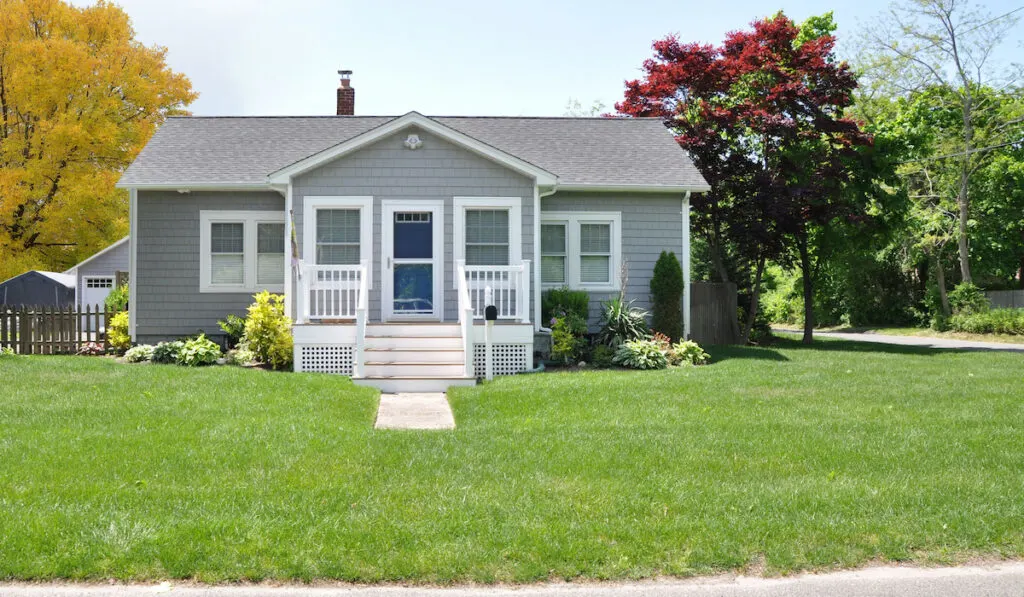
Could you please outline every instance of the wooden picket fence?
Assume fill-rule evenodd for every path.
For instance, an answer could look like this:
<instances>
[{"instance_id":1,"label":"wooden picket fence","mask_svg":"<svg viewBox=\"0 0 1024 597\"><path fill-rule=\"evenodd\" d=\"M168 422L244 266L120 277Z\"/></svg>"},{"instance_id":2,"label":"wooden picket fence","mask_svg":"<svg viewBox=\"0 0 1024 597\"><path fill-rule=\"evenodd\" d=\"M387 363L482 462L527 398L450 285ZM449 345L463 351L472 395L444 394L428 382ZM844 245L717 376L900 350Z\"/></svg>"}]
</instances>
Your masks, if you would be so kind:
<instances>
[{"instance_id":1,"label":"wooden picket fence","mask_svg":"<svg viewBox=\"0 0 1024 597\"><path fill-rule=\"evenodd\" d=\"M20 354L76 354L85 344L94 343L107 349L106 324L115 313L107 311L104 306L59 307L7 306L0 305L0 347L10 347Z\"/></svg>"}]
</instances>

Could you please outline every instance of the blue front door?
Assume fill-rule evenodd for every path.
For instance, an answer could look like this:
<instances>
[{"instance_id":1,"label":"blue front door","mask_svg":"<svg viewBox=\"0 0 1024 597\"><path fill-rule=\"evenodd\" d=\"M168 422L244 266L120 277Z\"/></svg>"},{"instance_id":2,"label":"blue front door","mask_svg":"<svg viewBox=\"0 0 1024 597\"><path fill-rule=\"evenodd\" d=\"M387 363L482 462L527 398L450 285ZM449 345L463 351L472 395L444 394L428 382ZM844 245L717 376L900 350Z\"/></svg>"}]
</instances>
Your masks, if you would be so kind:
<instances>
[{"instance_id":1,"label":"blue front door","mask_svg":"<svg viewBox=\"0 0 1024 597\"><path fill-rule=\"evenodd\" d=\"M439 225L440 208L431 207L424 209L405 208L408 204L385 210L385 225L390 227L389 234L385 235L385 275L388 279L384 299L385 318L440 319L442 311L439 302L441 298L436 278L442 274L438 270L441 265L437 249L441 229Z\"/></svg>"}]
</instances>

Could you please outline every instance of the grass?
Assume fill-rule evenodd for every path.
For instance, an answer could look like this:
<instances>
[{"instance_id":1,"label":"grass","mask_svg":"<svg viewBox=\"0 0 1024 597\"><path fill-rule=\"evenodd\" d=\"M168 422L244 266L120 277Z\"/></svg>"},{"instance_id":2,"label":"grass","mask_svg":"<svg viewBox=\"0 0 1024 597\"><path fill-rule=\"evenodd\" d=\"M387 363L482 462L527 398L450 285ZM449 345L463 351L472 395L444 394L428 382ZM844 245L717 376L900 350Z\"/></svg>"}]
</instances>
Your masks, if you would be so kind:
<instances>
[{"instance_id":1,"label":"grass","mask_svg":"<svg viewBox=\"0 0 1024 597\"><path fill-rule=\"evenodd\" d=\"M955 352L829 341L807 348L786 339L773 348L724 348L711 351L716 362L706 367L645 373L594 372L523 375L451 392L458 429L454 432L372 431L377 397L342 378L223 368L192 370L170 366L124 365L96 357L19 357L0 361L0 579L133 579L191 578L202 581L271 579L436 582L524 582L556 578L621 579L754 568L770 574L858 565L877 560L949 563L980 557L1024 557L1024 355L1003 353Z\"/></svg>"}]
</instances>

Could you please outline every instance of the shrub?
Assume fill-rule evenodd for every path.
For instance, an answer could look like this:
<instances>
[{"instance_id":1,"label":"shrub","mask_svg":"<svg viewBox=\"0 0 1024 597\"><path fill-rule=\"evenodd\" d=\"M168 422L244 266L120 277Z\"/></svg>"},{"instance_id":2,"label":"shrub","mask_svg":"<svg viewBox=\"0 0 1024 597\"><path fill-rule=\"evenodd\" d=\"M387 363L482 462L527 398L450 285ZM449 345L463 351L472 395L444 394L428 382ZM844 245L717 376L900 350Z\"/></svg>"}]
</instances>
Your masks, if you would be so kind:
<instances>
[{"instance_id":1,"label":"shrub","mask_svg":"<svg viewBox=\"0 0 1024 597\"><path fill-rule=\"evenodd\" d=\"M608 368L614 365L614 361L615 349L606 345L598 344L593 348L590 359L593 366L597 368Z\"/></svg>"},{"instance_id":2,"label":"shrub","mask_svg":"<svg viewBox=\"0 0 1024 597\"><path fill-rule=\"evenodd\" d=\"M220 328L225 334L228 348L233 348L237 346L241 340L245 332L245 319L234 314L230 314L223 320L219 320L218 324Z\"/></svg>"},{"instance_id":3,"label":"shrub","mask_svg":"<svg viewBox=\"0 0 1024 597\"><path fill-rule=\"evenodd\" d=\"M604 303L598 336L599 343L615 348L628 341L650 338L650 332L646 321L647 311L632 307L632 301L625 303L618 297Z\"/></svg>"},{"instance_id":4,"label":"shrub","mask_svg":"<svg viewBox=\"0 0 1024 597\"><path fill-rule=\"evenodd\" d=\"M138 345L126 350L124 357L126 362L131 363L135 363L146 362L152 360L155 347L151 345Z\"/></svg>"},{"instance_id":5,"label":"shrub","mask_svg":"<svg viewBox=\"0 0 1024 597\"><path fill-rule=\"evenodd\" d=\"M4 347L0 348L0 358L11 357L15 356L15 352L13 348L8 346L9 347Z\"/></svg>"},{"instance_id":6,"label":"shrub","mask_svg":"<svg viewBox=\"0 0 1024 597\"><path fill-rule=\"evenodd\" d=\"M652 295L652 327L658 330L674 341L682 337L683 332L682 307L682 297L684 289L684 281L680 264L673 252L662 251L654 267L653 275L650 281L650 287Z\"/></svg>"},{"instance_id":7,"label":"shrub","mask_svg":"<svg viewBox=\"0 0 1024 597\"><path fill-rule=\"evenodd\" d=\"M177 361L178 364L191 367L215 364L222 354L220 347L214 342L206 338L205 334L200 334L198 337L190 339L184 342L178 354Z\"/></svg>"},{"instance_id":8,"label":"shrub","mask_svg":"<svg viewBox=\"0 0 1024 597\"><path fill-rule=\"evenodd\" d=\"M120 312L127 311L129 298L129 288L127 284L123 284L113 289L108 295L104 302L106 310L113 312Z\"/></svg>"},{"instance_id":9,"label":"shrub","mask_svg":"<svg viewBox=\"0 0 1024 597\"><path fill-rule=\"evenodd\" d=\"M667 352L667 356L669 363L675 366L684 365L701 365L706 363L710 357L696 342L684 340L671 345Z\"/></svg>"},{"instance_id":10,"label":"shrub","mask_svg":"<svg viewBox=\"0 0 1024 597\"><path fill-rule=\"evenodd\" d=\"M291 366L293 358L293 340L291 330L291 319L284 314L284 297L264 291L254 296L255 302L249 307L243 339L258 361L277 369L285 369Z\"/></svg>"},{"instance_id":11,"label":"shrub","mask_svg":"<svg viewBox=\"0 0 1024 597\"><path fill-rule=\"evenodd\" d=\"M177 362L179 354L184 346L184 342L180 341L173 341L169 342L161 342L156 345L151 356L152 363L172 364Z\"/></svg>"},{"instance_id":12,"label":"shrub","mask_svg":"<svg viewBox=\"0 0 1024 597\"><path fill-rule=\"evenodd\" d=\"M972 283L966 282L958 285L948 293L948 298L953 314L968 314L981 313L989 310L990 304L982 290Z\"/></svg>"},{"instance_id":13,"label":"shrub","mask_svg":"<svg viewBox=\"0 0 1024 597\"><path fill-rule=\"evenodd\" d=\"M545 291L542 295L542 320L548 322L559 314L567 312L576 314L580 318L585 321L589 318L589 294L585 291L574 291L566 287Z\"/></svg>"},{"instance_id":14,"label":"shrub","mask_svg":"<svg viewBox=\"0 0 1024 597\"><path fill-rule=\"evenodd\" d=\"M101 356L106 352L102 344L95 342L86 342L76 351L76 355L85 356Z\"/></svg>"},{"instance_id":15,"label":"shrub","mask_svg":"<svg viewBox=\"0 0 1024 597\"><path fill-rule=\"evenodd\" d=\"M973 313L960 313L950 318L950 325L953 330L961 332L980 334L988 334L992 333L1014 335L1024 335L1024 309L992 309L992 310Z\"/></svg>"},{"instance_id":16,"label":"shrub","mask_svg":"<svg viewBox=\"0 0 1024 597\"><path fill-rule=\"evenodd\" d=\"M129 333L129 315L127 311L121 311L110 318L106 325L107 341L108 345L118 352L122 352L131 346L131 339Z\"/></svg>"},{"instance_id":17,"label":"shrub","mask_svg":"<svg viewBox=\"0 0 1024 597\"><path fill-rule=\"evenodd\" d=\"M568 364L577 363L588 344L585 337L587 330L586 323L578 314L571 312L556 312L552 320L552 344L551 357L553 361Z\"/></svg>"},{"instance_id":18,"label":"shrub","mask_svg":"<svg viewBox=\"0 0 1024 597\"><path fill-rule=\"evenodd\" d=\"M246 366L255 362L255 356L244 342L239 344L233 349L228 351L225 356L228 365Z\"/></svg>"},{"instance_id":19,"label":"shrub","mask_svg":"<svg viewBox=\"0 0 1024 597\"><path fill-rule=\"evenodd\" d=\"M663 369L667 367L668 363L666 355L654 340L632 340L622 344L616 351L613 362L622 366L640 370Z\"/></svg>"}]
</instances>

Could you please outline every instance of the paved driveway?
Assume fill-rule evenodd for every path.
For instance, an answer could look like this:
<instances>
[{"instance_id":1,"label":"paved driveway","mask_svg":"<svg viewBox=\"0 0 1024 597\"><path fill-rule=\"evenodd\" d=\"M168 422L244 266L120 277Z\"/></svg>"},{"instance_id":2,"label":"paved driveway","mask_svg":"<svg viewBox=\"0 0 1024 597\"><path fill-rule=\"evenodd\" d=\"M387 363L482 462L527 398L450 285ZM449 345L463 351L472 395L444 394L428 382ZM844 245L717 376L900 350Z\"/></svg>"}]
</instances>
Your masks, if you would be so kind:
<instances>
[{"instance_id":1,"label":"paved driveway","mask_svg":"<svg viewBox=\"0 0 1024 597\"><path fill-rule=\"evenodd\" d=\"M925 569L905 567L878 567L844 572L777 579L729 577L631 583L565 584L550 584L507 587L408 588L394 586L374 587L341 586L331 587L274 586L216 586L212 587L160 585L0 585L0 597L157 597L161 595L187 597L467 597L479 595L485 597L806 597L833 596L856 597L1020 597L1024 592L1024 563L1009 562L991 566Z\"/></svg>"},{"instance_id":2,"label":"paved driveway","mask_svg":"<svg viewBox=\"0 0 1024 597\"><path fill-rule=\"evenodd\" d=\"M870 332L857 333L839 332L814 332L815 337L833 338L852 341L948 349L975 350L989 350L1019 352L1024 353L1024 344L1015 344L992 342L984 342L914 336L887 335ZM802 334L802 330L797 330L785 328L772 328L775 332L791 334Z\"/></svg>"}]
</instances>

